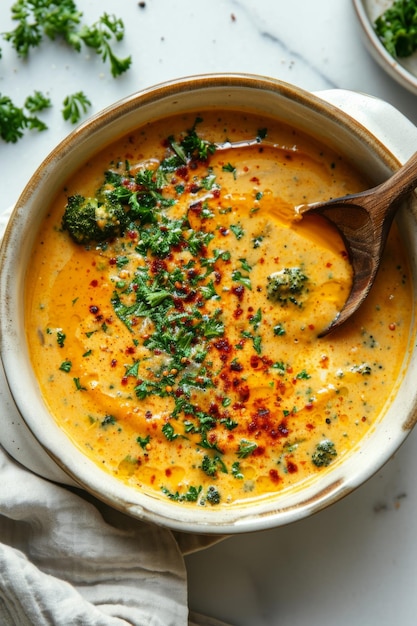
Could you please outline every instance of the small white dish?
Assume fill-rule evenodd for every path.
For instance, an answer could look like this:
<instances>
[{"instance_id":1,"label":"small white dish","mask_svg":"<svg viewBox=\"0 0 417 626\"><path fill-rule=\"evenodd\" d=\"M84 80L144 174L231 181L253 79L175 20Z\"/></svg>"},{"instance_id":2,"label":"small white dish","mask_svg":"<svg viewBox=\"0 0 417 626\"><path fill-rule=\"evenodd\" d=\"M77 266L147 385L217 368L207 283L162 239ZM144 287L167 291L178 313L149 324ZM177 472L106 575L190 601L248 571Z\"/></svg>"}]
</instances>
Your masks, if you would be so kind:
<instances>
[{"instance_id":1,"label":"small white dish","mask_svg":"<svg viewBox=\"0 0 417 626\"><path fill-rule=\"evenodd\" d=\"M417 52L409 57L399 59L392 56L385 48L376 33L373 26L375 19L393 4L393 0L353 0L353 4L359 21L364 33L364 41L367 48L377 63L395 80L404 87L417 95Z\"/></svg>"}]
</instances>

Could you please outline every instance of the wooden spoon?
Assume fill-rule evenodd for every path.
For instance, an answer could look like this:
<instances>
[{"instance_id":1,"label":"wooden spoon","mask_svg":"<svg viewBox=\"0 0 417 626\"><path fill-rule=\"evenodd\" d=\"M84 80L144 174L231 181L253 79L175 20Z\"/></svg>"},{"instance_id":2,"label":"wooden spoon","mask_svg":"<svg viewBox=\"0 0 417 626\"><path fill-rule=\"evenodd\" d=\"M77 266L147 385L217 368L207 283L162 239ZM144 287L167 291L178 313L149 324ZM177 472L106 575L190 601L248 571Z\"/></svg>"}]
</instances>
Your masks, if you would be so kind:
<instances>
[{"instance_id":1,"label":"wooden spoon","mask_svg":"<svg viewBox=\"0 0 417 626\"><path fill-rule=\"evenodd\" d=\"M369 190L324 202L302 205L296 208L297 215L302 216L308 212L319 214L335 225L344 240L353 270L353 280L350 293L343 307L331 323L319 336L323 337L343 324L360 306L367 296L376 276L390 227L395 213L405 196L417 186L417 151L400 169L385 182Z\"/></svg>"}]
</instances>

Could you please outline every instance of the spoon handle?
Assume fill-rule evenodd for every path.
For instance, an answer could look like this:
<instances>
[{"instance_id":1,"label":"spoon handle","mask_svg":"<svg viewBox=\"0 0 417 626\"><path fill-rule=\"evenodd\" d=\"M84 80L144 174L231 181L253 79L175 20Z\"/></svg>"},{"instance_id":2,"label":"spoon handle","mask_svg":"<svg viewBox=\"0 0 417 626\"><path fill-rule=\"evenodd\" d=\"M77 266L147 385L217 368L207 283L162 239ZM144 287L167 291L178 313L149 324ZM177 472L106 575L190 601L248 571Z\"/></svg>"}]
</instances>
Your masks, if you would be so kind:
<instances>
[{"instance_id":1,"label":"spoon handle","mask_svg":"<svg viewBox=\"0 0 417 626\"><path fill-rule=\"evenodd\" d=\"M417 151L401 168L385 181L372 189L357 195L356 197L361 199L361 203L373 217L376 221L385 219L398 208L399 204L404 197L417 187Z\"/></svg>"}]
</instances>

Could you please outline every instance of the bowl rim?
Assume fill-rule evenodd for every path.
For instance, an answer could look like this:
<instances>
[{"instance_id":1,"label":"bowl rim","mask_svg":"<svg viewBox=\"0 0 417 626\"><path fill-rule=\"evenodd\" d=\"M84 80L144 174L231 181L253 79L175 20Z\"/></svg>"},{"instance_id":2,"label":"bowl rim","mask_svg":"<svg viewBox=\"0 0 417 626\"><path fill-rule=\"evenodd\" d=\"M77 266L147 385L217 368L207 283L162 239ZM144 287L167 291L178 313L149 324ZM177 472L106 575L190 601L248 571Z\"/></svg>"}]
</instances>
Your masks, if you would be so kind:
<instances>
[{"instance_id":1,"label":"bowl rim","mask_svg":"<svg viewBox=\"0 0 417 626\"><path fill-rule=\"evenodd\" d=\"M331 472L331 479L324 480L322 488L301 499L296 497L285 507L280 506L279 497L269 498L269 507L247 505L240 510L240 514L236 516L236 510L222 514L193 509L191 513L181 505L150 497L133 497L132 488L124 488L120 481L106 474L106 494L102 491L100 478L104 473L92 462L85 458L80 461L84 471L93 473L91 479L80 478L78 469L65 455L65 461L57 453L57 444L69 443L65 436L54 431L52 444L48 433L40 432L40 427L28 411L28 401L23 397L14 372L19 363L20 355L16 355L13 343L17 336L10 330L14 326L13 305L17 302L16 286L12 287L13 280L7 271L18 253L13 251L13 245L18 240L15 223L25 224L25 208L37 187L42 187L51 175L55 160L61 166L75 142L76 150L81 150L91 133L100 133L104 128L120 119L120 110L129 115L141 103L151 104L163 98L186 94L190 89L239 88L273 91L274 97L283 97L311 110L318 116L324 115L339 127L345 127L346 132L353 132L370 147L388 169L396 169L399 161L387 150L379 139L358 122L332 104L311 93L279 80L247 74L210 74L189 77L165 82L135 93L115 103L87 120L57 145L37 169L20 196L7 227L0 250L0 328L2 332L0 356L5 368L8 385L24 421L35 438L54 462L82 487L111 506L139 518L183 531L217 534L244 532L274 527L295 521L320 510L346 495L378 470L399 446L410 430L397 428L395 438L390 432L390 442L378 458L378 462L369 465L365 472L354 471L347 480L342 472Z\"/></svg>"}]
</instances>

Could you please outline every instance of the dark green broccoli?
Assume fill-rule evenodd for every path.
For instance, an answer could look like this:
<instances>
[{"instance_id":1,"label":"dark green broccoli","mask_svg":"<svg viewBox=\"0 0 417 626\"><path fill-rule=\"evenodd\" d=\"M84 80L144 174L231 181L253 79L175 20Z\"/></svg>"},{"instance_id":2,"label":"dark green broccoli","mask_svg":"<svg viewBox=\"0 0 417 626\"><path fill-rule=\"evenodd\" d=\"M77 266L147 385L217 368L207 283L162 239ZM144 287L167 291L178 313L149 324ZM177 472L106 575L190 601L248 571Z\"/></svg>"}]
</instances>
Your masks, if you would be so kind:
<instances>
[{"instance_id":1,"label":"dark green broccoli","mask_svg":"<svg viewBox=\"0 0 417 626\"><path fill-rule=\"evenodd\" d=\"M91 197L87 198L81 195L74 195L69 197L62 220L62 228L68 231L73 240L77 243L84 244L91 242L102 242L113 238L123 233L127 223L127 214L120 203L114 202L107 198L101 203L97 198Z\"/></svg>"},{"instance_id":2,"label":"dark green broccoli","mask_svg":"<svg viewBox=\"0 0 417 626\"><path fill-rule=\"evenodd\" d=\"M312 462L318 467L326 467L332 462L333 458L337 456L337 454L334 443L327 439L326 439L317 444L315 451L312 456Z\"/></svg>"},{"instance_id":3,"label":"dark green broccoli","mask_svg":"<svg viewBox=\"0 0 417 626\"><path fill-rule=\"evenodd\" d=\"M202 460L201 469L209 476L215 476L219 470L225 473L228 473L225 465L218 455L211 457L205 455Z\"/></svg>"},{"instance_id":4,"label":"dark green broccoli","mask_svg":"<svg viewBox=\"0 0 417 626\"><path fill-rule=\"evenodd\" d=\"M306 283L308 278L299 267L294 267L290 268L285 268L268 276L267 291L267 298L281 304L285 305L289 302L297 306L302 306L302 301L298 296L306 292Z\"/></svg>"},{"instance_id":5,"label":"dark green broccoli","mask_svg":"<svg viewBox=\"0 0 417 626\"><path fill-rule=\"evenodd\" d=\"M221 500L221 497L219 492L216 487L212 486L209 486L207 490L206 497L207 500L210 504L215 505L219 504Z\"/></svg>"}]
</instances>

